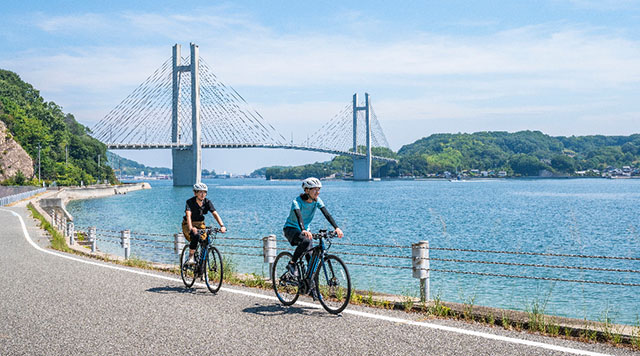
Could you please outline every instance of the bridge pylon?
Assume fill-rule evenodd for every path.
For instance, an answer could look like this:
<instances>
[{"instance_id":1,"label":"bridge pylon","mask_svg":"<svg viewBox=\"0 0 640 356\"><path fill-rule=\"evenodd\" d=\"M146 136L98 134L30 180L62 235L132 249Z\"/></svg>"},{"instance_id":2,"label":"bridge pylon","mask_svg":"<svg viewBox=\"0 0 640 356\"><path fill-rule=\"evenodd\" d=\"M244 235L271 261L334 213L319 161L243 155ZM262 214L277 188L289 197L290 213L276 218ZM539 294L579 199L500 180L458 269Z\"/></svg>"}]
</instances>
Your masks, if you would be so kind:
<instances>
[{"instance_id":1,"label":"bridge pylon","mask_svg":"<svg viewBox=\"0 0 640 356\"><path fill-rule=\"evenodd\" d=\"M200 110L199 50L197 45L190 43L190 59L191 63L183 66L180 53L182 47L178 44L173 45L172 99L172 144L180 145L181 136L179 120L180 104L180 86L181 74L185 72L190 73L191 87L191 111L192 141L191 145L183 147L172 148L172 160L173 186L185 186L192 185L201 180L202 154Z\"/></svg>"},{"instance_id":2,"label":"bridge pylon","mask_svg":"<svg viewBox=\"0 0 640 356\"><path fill-rule=\"evenodd\" d=\"M358 125L358 111L365 111L365 134L366 148L365 157L353 157L353 178L357 181L367 181L372 179L372 175L371 170L372 166L371 143L371 134L370 97L368 93L365 93L365 106L362 107L358 106L358 95L356 92L353 96L353 149L354 153L358 153L357 131Z\"/></svg>"}]
</instances>

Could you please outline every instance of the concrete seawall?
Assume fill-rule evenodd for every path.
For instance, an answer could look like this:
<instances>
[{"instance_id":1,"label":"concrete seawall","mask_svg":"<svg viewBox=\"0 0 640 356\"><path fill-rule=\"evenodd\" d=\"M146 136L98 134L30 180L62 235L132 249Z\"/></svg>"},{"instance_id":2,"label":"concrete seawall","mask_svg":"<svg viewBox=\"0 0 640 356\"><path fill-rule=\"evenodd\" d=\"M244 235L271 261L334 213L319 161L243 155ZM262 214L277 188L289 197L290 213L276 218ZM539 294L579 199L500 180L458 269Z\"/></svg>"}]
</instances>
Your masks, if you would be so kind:
<instances>
[{"instance_id":1,"label":"concrete seawall","mask_svg":"<svg viewBox=\"0 0 640 356\"><path fill-rule=\"evenodd\" d=\"M72 200L101 198L115 195L124 194L134 191L147 189L151 189L151 186L145 182L140 183L124 184L115 186L109 185L98 185L83 187L62 187L56 190L50 190L40 195L36 196L33 201L40 214L43 214L47 220L51 221L51 212L56 211L64 216L67 221L73 221L73 218L66 209L68 202Z\"/></svg>"}]
</instances>

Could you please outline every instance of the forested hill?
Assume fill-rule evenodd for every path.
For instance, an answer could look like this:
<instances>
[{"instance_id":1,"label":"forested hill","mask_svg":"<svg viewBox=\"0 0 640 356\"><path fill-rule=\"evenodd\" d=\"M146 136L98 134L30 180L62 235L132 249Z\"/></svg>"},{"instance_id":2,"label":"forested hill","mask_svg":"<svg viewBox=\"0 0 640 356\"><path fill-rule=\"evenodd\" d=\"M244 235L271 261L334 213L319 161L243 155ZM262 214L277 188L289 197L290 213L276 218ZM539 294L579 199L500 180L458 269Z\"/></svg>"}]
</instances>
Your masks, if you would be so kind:
<instances>
[{"instance_id":1,"label":"forested hill","mask_svg":"<svg viewBox=\"0 0 640 356\"><path fill-rule=\"evenodd\" d=\"M402 147L397 153L401 158L399 170L406 173L410 170L419 175L435 172L477 169L482 170L503 170L512 175L535 176L542 170L558 174L573 174L577 171L594 170L602 171L609 167L638 166L640 159L640 133L629 136L587 136L553 137L538 131L522 131L514 133L498 132L479 132L471 134L435 134Z\"/></svg>"},{"instance_id":2,"label":"forested hill","mask_svg":"<svg viewBox=\"0 0 640 356\"><path fill-rule=\"evenodd\" d=\"M399 159L399 164L374 162L372 176L377 177L420 176L441 175L445 172L456 172L476 170L496 173L503 170L508 176L537 176L543 173L549 175L574 175L585 170L584 175L598 175L609 167L620 168L627 166L640 168L640 133L629 136L587 136L553 137L538 131L521 131L516 133L500 132L487 132L448 134L434 134L402 147L396 154L386 149L377 148L372 150L380 155ZM351 159L346 157L337 157L330 161L288 168L272 167L264 169L268 178L299 178L307 176L316 176L325 177L334 174L341 176L349 175L352 171Z\"/></svg>"},{"instance_id":3,"label":"forested hill","mask_svg":"<svg viewBox=\"0 0 640 356\"><path fill-rule=\"evenodd\" d=\"M77 122L72 114L65 114L57 104L45 101L33 86L21 80L18 75L10 71L0 69L0 118L6 125L12 136L33 159L35 167L34 177L21 177L9 179L5 184L38 184L38 149L40 145L41 169L41 179L49 183L54 181L59 185L73 185L94 183L99 179L107 179L111 182L116 181L112 170L107 164L105 145L88 135L89 130Z\"/></svg>"}]
</instances>

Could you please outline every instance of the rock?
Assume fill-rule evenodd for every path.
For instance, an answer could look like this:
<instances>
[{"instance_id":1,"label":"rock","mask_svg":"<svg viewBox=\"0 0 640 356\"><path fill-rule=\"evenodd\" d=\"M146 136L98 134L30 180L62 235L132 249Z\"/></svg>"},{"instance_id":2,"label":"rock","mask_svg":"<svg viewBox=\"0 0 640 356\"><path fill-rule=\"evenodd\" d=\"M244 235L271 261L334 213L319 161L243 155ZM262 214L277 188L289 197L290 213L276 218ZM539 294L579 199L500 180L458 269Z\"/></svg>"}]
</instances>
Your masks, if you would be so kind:
<instances>
[{"instance_id":1,"label":"rock","mask_svg":"<svg viewBox=\"0 0 640 356\"><path fill-rule=\"evenodd\" d=\"M13 137L7 128L4 122L0 121L0 182L16 175L18 171L22 172L26 179L31 179L34 174L34 166L33 161L26 151L13 139Z\"/></svg>"}]
</instances>

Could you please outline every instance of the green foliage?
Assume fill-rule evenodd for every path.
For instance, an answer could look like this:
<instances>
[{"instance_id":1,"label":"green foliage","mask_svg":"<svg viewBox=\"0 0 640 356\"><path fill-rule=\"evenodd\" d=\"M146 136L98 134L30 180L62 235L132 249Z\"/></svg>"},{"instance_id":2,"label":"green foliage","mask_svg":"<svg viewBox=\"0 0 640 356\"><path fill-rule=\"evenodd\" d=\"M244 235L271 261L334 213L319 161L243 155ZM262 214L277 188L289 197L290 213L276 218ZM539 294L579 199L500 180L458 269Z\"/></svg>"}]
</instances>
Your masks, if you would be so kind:
<instances>
[{"instance_id":1,"label":"green foliage","mask_svg":"<svg viewBox=\"0 0 640 356\"><path fill-rule=\"evenodd\" d=\"M161 167L149 167L132 160L124 158L114 153L107 151L106 153L107 161L107 165L120 175L131 175L135 176L141 174L141 172L148 173L163 174L167 175L172 173L171 168ZM216 173L212 171L203 170L201 174L204 176Z\"/></svg>"},{"instance_id":2,"label":"green foliage","mask_svg":"<svg viewBox=\"0 0 640 356\"><path fill-rule=\"evenodd\" d=\"M537 176L541 170L548 169L549 167L538 159L537 157L526 154L516 154L511 156L509 160L509 165L515 174L526 176Z\"/></svg>"},{"instance_id":3,"label":"green foliage","mask_svg":"<svg viewBox=\"0 0 640 356\"><path fill-rule=\"evenodd\" d=\"M39 213L30 202L27 206L31 213L34 218L40 221L40 227L48 232L51 236L51 248L58 250L65 252L70 252L72 251L67 245L64 237Z\"/></svg>"},{"instance_id":4,"label":"green foliage","mask_svg":"<svg viewBox=\"0 0 640 356\"><path fill-rule=\"evenodd\" d=\"M446 171L453 173L476 169L497 172L503 170L510 174L518 176L537 176L544 170L557 174L574 174L576 170L602 170L610 166L621 168L625 165L640 167L640 134L628 136L610 136L552 137L537 131L522 131L514 133L498 132L479 132L471 134L434 134L402 147L397 153L382 147L371 148L374 155L398 159L399 163L387 163L374 160L372 164L372 177L425 176L441 175ZM270 178L302 179L309 176L326 177L334 174L338 177L352 174L353 168L352 158L345 156L339 156L330 161L295 167L273 167L263 168L266 176ZM357 150L363 154L365 148L361 146Z\"/></svg>"},{"instance_id":5,"label":"green foliage","mask_svg":"<svg viewBox=\"0 0 640 356\"><path fill-rule=\"evenodd\" d=\"M54 181L59 185L78 185L82 181L86 183L94 182L98 179L107 179L111 182L115 182L115 177L111 168L106 165L106 146L88 135L88 129L77 122L72 114L64 114L61 107L52 102L46 102L31 85L22 81L16 73L0 69L0 118L6 125L13 137L31 157L37 166L39 146L41 161L41 175L42 179L49 182ZM98 166L98 156L101 161Z\"/></svg>"}]
</instances>

